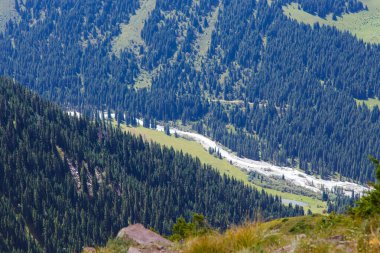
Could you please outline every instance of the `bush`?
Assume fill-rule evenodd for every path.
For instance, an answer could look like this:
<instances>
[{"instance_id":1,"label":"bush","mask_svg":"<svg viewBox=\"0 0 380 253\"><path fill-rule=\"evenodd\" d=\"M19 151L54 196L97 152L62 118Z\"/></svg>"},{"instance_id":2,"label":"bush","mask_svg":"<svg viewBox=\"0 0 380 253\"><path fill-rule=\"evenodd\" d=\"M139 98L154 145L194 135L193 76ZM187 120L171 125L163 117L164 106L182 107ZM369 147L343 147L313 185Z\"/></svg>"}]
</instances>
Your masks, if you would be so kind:
<instances>
[{"instance_id":1,"label":"bush","mask_svg":"<svg viewBox=\"0 0 380 253\"><path fill-rule=\"evenodd\" d=\"M169 240L175 241L179 241L190 237L199 236L205 235L211 231L211 229L206 220L204 216L199 214L194 214L192 218L192 221L188 223L186 221L183 217L177 219L177 223L173 225L172 231L172 235Z\"/></svg>"},{"instance_id":2,"label":"bush","mask_svg":"<svg viewBox=\"0 0 380 253\"><path fill-rule=\"evenodd\" d=\"M357 206L355 208L351 209L351 213L356 216L362 217L364 218L373 217L377 215L380 215L380 162L376 159L372 157L370 157L370 159L373 163L375 167L375 173L376 183L369 183L369 185L373 187L373 190L369 192L364 196L357 202Z\"/></svg>"}]
</instances>

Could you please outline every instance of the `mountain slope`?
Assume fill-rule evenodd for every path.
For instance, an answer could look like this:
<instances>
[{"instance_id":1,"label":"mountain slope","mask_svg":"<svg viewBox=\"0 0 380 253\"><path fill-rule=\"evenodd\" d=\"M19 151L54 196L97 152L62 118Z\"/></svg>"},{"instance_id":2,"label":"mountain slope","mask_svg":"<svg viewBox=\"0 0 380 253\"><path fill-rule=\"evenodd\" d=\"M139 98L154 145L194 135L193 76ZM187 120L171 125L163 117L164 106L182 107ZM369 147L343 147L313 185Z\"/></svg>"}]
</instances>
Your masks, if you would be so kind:
<instances>
[{"instance_id":1,"label":"mountain slope","mask_svg":"<svg viewBox=\"0 0 380 253\"><path fill-rule=\"evenodd\" d=\"M102 244L122 227L132 223L140 222L163 233L168 233L175 219L180 216L189 217L195 212L203 213L214 226L224 228L232 224L255 218L259 214L266 218L303 214L303 209L284 207L280 199L261 193L234 180L221 176L215 171L187 155L160 146L126 134L103 123L89 121L68 116L57 107L40 99L38 96L6 79L0 79L0 196L2 200L1 211L5 216L1 218L0 248L20 251L71 252L85 245Z\"/></svg>"},{"instance_id":2,"label":"mountain slope","mask_svg":"<svg viewBox=\"0 0 380 253\"><path fill-rule=\"evenodd\" d=\"M333 212L329 215L311 215L300 217L288 218L262 223L248 223L243 226L232 228L222 233L210 230L202 216L195 216L189 224L183 219L178 219L173 229L174 234L171 238L176 240L187 239L185 243L178 244L180 251L186 253L209 253L274 252L278 253L283 252L315 253L328 252L365 252L371 253L380 251L380 227L379 223L380 205L380 162L371 156L371 160L375 166L375 171L377 182L372 184L373 190L357 201L356 206L350 210L348 215L337 215ZM106 247L95 252L113 252L111 246L123 244L115 244L116 241L111 241ZM129 246L124 243L123 249L127 250Z\"/></svg>"},{"instance_id":3,"label":"mountain slope","mask_svg":"<svg viewBox=\"0 0 380 253\"><path fill-rule=\"evenodd\" d=\"M288 253L292 252L301 253L345 253L350 252L354 253L358 252L375 253L380 251L380 242L379 237L380 233L379 222L379 218L373 218L369 220L355 219L346 215L333 215L326 216L318 215L280 219L268 222L247 224L229 229L223 233L212 232L207 235L189 238L181 245L177 246L179 252L188 253L253 253L257 252L268 253ZM112 253L127 251L130 245L119 239L110 240L106 247L102 248L97 248L94 252L108 252ZM92 251L84 251L84 253L88 253Z\"/></svg>"},{"instance_id":4,"label":"mountain slope","mask_svg":"<svg viewBox=\"0 0 380 253\"><path fill-rule=\"evenodd\" d=\"M310 253L327 252L331 253L348 252L365 252L372 253L379 252L380 248L378 219L365 220L355 219L351 217L342 215L338 215L322 216L317 215L311 216L277 220L265 223L249 224L231 229L223 234L214 234L189 240L183 248L183 252L187 253L214 252L222 253L241 252L272 252L283 253L294 252L301 253L306 252Z\"/></svg>"},{"instance_id":5,"label":"mountain slope","mask_svg":"<svg viewBox=\"0 0 380 253\"><path fill-rule=\"evenodd\" d=\"M108 109L126 113L130 119L143 118L179 122L221 143L242 156L300 169L323 178L342 177L365 183L374 177L367 154L380 154L380 138L371 138L380 132L379 109L356 105L356 101L372 101L380 97L380 48L378 44L368 45L347 33L328 27L299 24L285 16L282 8L289 0L266 1L235 0L189 1L171 0L143 1L105 1L92 4L90 0L58 2L52 0L40 1L33 0L15 5L21 19L19 24L11 23L0 37L0 74L12 77L46 97L88 115L100 110ZM349 12L365 12L358 1L334 0L322 10L320 1L312 1L310 12L343 14ZM125 42L136 41L138 46L131 48L121 43L122 52L115 50L114 45L118 38ZM132 38L123 38L130 22L138 24ZM298 0L304 8L309 1Z\"/></svg>"}]
</instances>

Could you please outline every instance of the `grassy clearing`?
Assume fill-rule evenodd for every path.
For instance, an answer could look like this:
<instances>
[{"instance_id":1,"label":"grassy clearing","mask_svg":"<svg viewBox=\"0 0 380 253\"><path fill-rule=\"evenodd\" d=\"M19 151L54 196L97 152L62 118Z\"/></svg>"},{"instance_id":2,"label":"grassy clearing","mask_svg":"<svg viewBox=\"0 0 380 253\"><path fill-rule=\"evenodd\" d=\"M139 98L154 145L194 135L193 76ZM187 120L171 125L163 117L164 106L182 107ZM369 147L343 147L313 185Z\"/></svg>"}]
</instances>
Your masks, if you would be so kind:
<instances>
[{"instance_id":1,"label":"grassy clearing","mask_svg":"<svg viewBox=\"0 0 380 253\"><path fill-rule=\"evenodd\" d=\"M212 34L215 29L215 26L218 18L220 7L221 9L221 4L219 4L207 19L208 23L208 27L204 28L203 33L199 34L195 44L198 49L198 54L196 60L194 64L195 65L197 70L200 71L201 69L201 63L202 59L206 56L208 50L211 44L211 38Z\"/></svg>"},{"instance_id":2,"label":"grassy clearing","mask_svg":"<svg viewBox=\"0 0 380 253\"><path fill-rule=\"evenodd\" d=\"M86 253L95 253L93 252L100 253L127 253L129 252L129 248L134 245L134 243L130 241L127 241L122 239L116 238L117 239L112 239L108 241L106 246L104 247L99 247L95 249L86 248L81 252Z\"/></svg>"},{"instance_id":3,"label":"grassy clearing","mask_svg":"<svg viewBox=\"0 0 380 253\"><path fill-rule=\"evenodd\" d=\"M173 135L169 136L163 133L154 130L141 127L134 128L122 125L122 129L123 129L135 135L141 135L144 139L155 142L159 143L168 147L172 147L177 150L181 150L195 157L198 157L203 163L208 164L216 168L222 173L232 176L246 183L249 183L247 175L242 171L233 166L226 160L222 160L209 154L201 145L194 141L190 141L182 138L175 138Z\"/></svg>"},{"instance_id":4,"label":"grassy clearing","mask_svg":"<svg viewBox=\"0 0 380 253\"><path fill-rule=\"evenodd\" d=\"M63 150L63 149L58 146L56 146L57 151L61 159L64 160L65 158L65 154Z\"/></svg>"},{"instance_id":5,"label":"grassy clearing","mask_svg":"<svg viewBox=\"0 0 380 253\"><path fill-rule=\"evenodd\" d=\"M229 125L226 125L226 129L231 133L235 134L237 132L235 126L231 124L227 124Z\"/></svg>"},{"instance_id":6,"label":"grassy clearing","mask_svg":"<svg viewBox=\"0 0 380 253\"><path fill-rule=\"evenodd\" d=\"M186 242L183 248L183 253L219 252L217 253L232 252L297 252L301 253L306 252L310 253L313 252L380 252L380 234L379 219L361 220L342 215L331 215L327 216L313 215L313 216L289 218L282 219L264 223L249 224L228 230L223 234L217 233L192 239Z\"/></svg>"},{"instance_id":7,"label":"grassy clearing","mask_svg":"<svg viewBox=\"0 0 380 253\"><path fill-rule=\"evenodd\" d=\"M121 51L122 51L133 46L138 50L138 47L145 43L141 37L141 32L144 26L144 23L148 18L150 14L155 8L156 4L156 0L141 0L140 3L141 7L137 10L135 15L131 16L130 20L128 24L120 24L121 34L112 41L112 50L115 55L119 55Z\"/></svg>"},{"instance_id":8,"label":"grassy clearing","mask_svg":"<svg viewBox=\"0 0 380 253\"><path fill-rule=\"evenodd\" d=\"M215 10L212 11L211 15L208 19L208 27L204 29L203 33L197 38L196 45L200 47L198 52L201 57L206 56L206 55L211 43L211 38L212 34L215 29L215 26L218 18L220 6L221 5L217 6Z\"/></svg>"},{"instance_id":9,"label":"grassy clearing","mask_svg":"<svg viewBox=\"0 0 380 253\"><path fill-rule=\"evenodd\" d=\"M215 103L217 103L218 102L224 105L243 105L244 103L244 101L242 100L229 100L231 101L220 99L212 99L214 100L210 100Z\"/></svg>"},{"instance_id":10,"label":"grassy clearing","mask_svg":"<svg viewBox=\"0 0 380 253\"><path fill-rule=\"evenodd\" d=\"M140 51L141 47L145 48L146 46L144 41L141 36L141 32L144 27L145 22L156 7L156 0L140 0L140 7L133 16L130 17L129 23L125 24L120 24L120 28L121 32L118 36L113 39L112 44L112 53L118 57L122 51L127 49L131 49L138 59L142 60L141 59ZM152 84L152 79L157 73L161 69L157 68L150 72L146 70L141 67L141 63L139 63L140 73L135 80L134 88L139 89L150 88Z\"/></svg>"},{"instance_id":11,"label":"grassy clearing","mask_svg":"<svg viewBox=\"0 0 380 253\"><path fill-rule=\"evenodd\" d=\"M318 23L322 25L326 25L333 26L342 31L347 31L366 42L370 43L379 44L380 42L380 0L361 0L362 3L368 7L368 11L363 11L356 13L351 13L342 15L342 17L337 17L336 21L332 20L332 15L327 16L326 19L321 18L317 16L310 14L298 8L299 6L298 4L294 3L283 7L283 11L285 15L294 20L303 23L312 25Z\"/></svg>"},{"instance_id":12,"label":"grassy clearing","mask_svg":"<svg viewBox=\"0 0 380 253\"><path fill-rule=\"evenodd\" d=\"M4 31L6 23L11 19L17 17L18 15L15 9L15 2L10 0L0 0L0 32Z\"/></svg>"},{"instance_id":13,"label":"grassy clearing","mask_svg":"<svg viewBox=\"0 0 380 253\"><path fill-rule=\"evenodd\" d=\"M361 100L355 99L356 102L358 106L363 105L365 104L369 109L373 109L376 105L377 106L380 108L380 100L377 98L370 98L366 100Z\"/></svg>"},{"instance_id":14,"label":"grassy clearing","mask_svg":"<svg viewBox=\"0 0 380 253\"><path fill-rule=\"evenodd\" d=\"M140 75L138 77L135 81L134 89L142 89L146 88L149 89L151 87L152 83L152 76L148 71L144 70L141 69Z\"/></svg>"},{"instance_id":15,"label":"grassy clearing","mask_svg":"<svg viewBox=\"0 0 380 253\"><path fill-rule=\"evenodd\" d=\"M235 178L243 182L247 185L253 186L261 190L263 188L253 184L248 180L248 174L233 166L226 160L222 160L209 154L201 145L194 141L190 141L182 138L176 138L173 136L168 136L162 132L157 131L141 127L133 128L125 125L121 125L122 129L135 135L140 135L147 140L156 142L169 147L188 153L194 157L198 157L202 163L211 165L221 173ZM313 213L321 213L326 207L326 203L314 198L292 194L271 189L264 188L265 191L271 194L281 196L282 198L305 203L310 206L305 208L306 212L309 207L310 208Z\"/></svg>"}]
</instances>

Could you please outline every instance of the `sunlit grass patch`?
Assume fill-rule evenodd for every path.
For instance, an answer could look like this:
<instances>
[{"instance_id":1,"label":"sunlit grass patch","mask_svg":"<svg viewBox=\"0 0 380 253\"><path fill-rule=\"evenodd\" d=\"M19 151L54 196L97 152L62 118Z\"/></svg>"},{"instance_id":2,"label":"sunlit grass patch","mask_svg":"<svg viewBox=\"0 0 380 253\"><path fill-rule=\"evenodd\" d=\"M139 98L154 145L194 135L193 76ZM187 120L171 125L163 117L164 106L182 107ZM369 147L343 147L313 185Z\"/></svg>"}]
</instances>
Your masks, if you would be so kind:
<instances>
[{"instance_id":1,"label":"sunlit grass patch","mask_svg":"<svg viewBox=\"0 0 380 253\"><path fill-rule=\"evenodd\" d=\"M232 165L226 159L220 159L212 155L202 147L199 143L181 138L177 138L173 135L169 136L162 132L159 132L155 130L142 127L130 127L123 124L121 126L122 129L135 135L140 135L146 140L155 142L168 147L173 147L175 150L182 151L189 154L194 157L198 157L202 163L210 165L221 173L241 181L247 185L255 187L259 190L264 189L261 187L253 184L248 179L248 175L247 173ZM297 195L290 193L278 191L277 190L264 188L267 193L279 196L285 199L287 199L305 203L310 206L305 207L305 213L309 208L314 213L322 213L326 208L326 203L318 199L305 196Z\"/></svg>"},{"instance_id":2,"label":"sunlit grass patch","mask_svg":"<svg viewBox=\"0 0 380 253\"><path fill-rule=\"evenodd\" d=\"M342 31L347 31L358 38L366 42L371 43L380 43L380 1L376 0L361 0L362 3L368 7L368 11L363 10L357 13L351 13L343 14L342 17L337 17L337 20L333 20L332 15L328 15L325 19L315 15L308 13L301 9L297 3L293 3L289 5L283 7L283 13L288 17L298 22L312 25L316 23L323 25L333 26Z\"/></svg>"}]
</instances>

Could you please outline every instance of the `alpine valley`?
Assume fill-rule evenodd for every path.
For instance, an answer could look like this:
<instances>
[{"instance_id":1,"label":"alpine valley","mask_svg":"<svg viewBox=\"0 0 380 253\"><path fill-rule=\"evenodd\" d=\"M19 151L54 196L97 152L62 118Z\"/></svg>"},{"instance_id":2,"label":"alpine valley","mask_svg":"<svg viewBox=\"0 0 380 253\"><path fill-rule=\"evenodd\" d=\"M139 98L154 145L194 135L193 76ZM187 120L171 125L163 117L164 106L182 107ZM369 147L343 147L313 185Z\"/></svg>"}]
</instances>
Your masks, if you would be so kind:
<instances>
[{"instance_id":1,"label":"alpine valley","mask_svg":"<svg viewBox=\"0 0 380 253\"><path fill-rule=\"evenodd\" d=\"M376 252L379 248L380 167L376 158L380 156L380 0L23 0L0 0L0 252L80 252L88 245L87 252L348 252ZM143 244L142 235L156 239L164 245Z\"/></svg>"}]
</instances>

